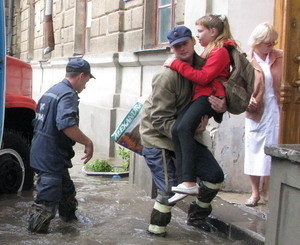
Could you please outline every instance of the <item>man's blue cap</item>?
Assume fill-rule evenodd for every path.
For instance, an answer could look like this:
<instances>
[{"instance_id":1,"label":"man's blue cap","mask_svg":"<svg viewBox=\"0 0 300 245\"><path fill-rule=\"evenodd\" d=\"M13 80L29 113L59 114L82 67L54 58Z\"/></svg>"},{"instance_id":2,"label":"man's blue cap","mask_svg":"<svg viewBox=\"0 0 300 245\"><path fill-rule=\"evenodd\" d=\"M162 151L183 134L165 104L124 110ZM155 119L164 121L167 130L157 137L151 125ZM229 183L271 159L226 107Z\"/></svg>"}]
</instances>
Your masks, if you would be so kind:
<instances>
[{"instance_id":1,"label":"man's blue cap","mask_svg":"<svg viewBox=\"0 0 300 245\"><path fill-rule=\"evenodd\" d=\"M91 78L95 78L91 73L91 71L90 64L85 60L81 58L77 58L70 61L69 62L66 67L66 72L82 72L89 73Z\"/></svg>"},{"instance_id":2,"label":"man's blue cap","mask_svg":"<svg viewBox=\"0 0 300 245\"><path fill-rule=\"evenodd\" d=\"M167 37L169 41L171 47L179 43L186 41L192 37L192 33L190 29L184 26L177 26L168 32L168 33Z\"/></svg>"}]
</instances>

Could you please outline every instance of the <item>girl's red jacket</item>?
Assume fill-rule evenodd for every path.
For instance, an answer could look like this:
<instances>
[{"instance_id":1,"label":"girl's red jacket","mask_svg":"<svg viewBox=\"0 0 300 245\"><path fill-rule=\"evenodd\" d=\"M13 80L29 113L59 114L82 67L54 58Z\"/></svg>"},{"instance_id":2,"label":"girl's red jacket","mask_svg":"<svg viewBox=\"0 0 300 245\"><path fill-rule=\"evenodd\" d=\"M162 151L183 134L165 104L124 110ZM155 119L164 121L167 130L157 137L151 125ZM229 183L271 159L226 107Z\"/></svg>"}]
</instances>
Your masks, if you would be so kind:
<instances>
[{"instance_id":1,"label":"girl's red jacket","mask_svg":"<svg viewBox=\"0 0 300 245\"><path fill-rule=\"evenodd\" d=\"M227 81L229 77L230 73L230 58L228 50L224 47L215 47L210 53L207 57L205 65L199 70L195 69L187 63L184 62L177 59L173 61L170 67L173 70L175 70L195 84L193 94L193 100L197 99L199 96L204 95L211 96L209 95L220 96L225 96L225 89L221 81ZM225 42L224 41L224 45L236 46L235 42L229 40Z\"/></svg>"}]
</instances>

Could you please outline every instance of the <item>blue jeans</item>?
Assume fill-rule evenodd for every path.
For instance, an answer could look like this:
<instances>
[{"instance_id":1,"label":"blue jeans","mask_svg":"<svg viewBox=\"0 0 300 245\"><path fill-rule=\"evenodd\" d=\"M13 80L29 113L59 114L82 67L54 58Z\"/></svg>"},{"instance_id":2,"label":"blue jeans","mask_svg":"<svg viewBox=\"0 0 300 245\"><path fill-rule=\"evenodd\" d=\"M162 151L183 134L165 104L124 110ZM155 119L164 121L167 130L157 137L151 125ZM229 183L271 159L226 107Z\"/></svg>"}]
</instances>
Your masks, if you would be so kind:
<instances>
[{"instance_id":1,"label":"blue jeans","mask_svg":"<svg viewBox=\"0 0 300 245\"><path fill-rule=\"evenodd\" d=\"M176 173L176 166L174 160L174 152L165 149L155 148L150 148L144 147L142 153L144 157L147 164L151 171L153 180L158 190L168 193L171 191L171 187L177 185L178 179ZM208 148L200 143L196 142L196 150L193 154L195 155L195 170L194 174L202 181L207 181L214 184L220 183L224 181L224 174L222 169ZM166 163L164 168L164 158Z\"/></svg>"},{"instance_id":2,"label":"blue jeans","mask_svg":"<svg viewBox=\"0 0 300 245\"><path fill-rule=\"evenodd\" d=\"M171 187L177 185L176 168L174 162L174 152L165 149L155 148L148 148L144 147L142 153L145 159L145 160L151 171L153 180L158 190L159 190L166 193L170 193L171 191Z\"/></svg>"}]
</instances>

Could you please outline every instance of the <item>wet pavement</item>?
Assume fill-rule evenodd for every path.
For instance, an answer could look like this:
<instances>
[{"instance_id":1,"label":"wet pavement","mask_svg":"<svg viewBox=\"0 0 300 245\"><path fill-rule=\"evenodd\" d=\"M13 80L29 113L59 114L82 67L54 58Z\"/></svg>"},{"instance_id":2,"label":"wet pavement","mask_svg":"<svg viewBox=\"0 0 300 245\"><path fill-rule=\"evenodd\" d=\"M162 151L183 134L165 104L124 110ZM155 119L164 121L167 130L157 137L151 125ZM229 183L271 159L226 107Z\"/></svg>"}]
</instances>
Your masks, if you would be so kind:
<instances>
[{"instance_id":1,"label":"wet pavement","mask_svg":"<svg viewBox=\"0 0 300 245\"><path fill-rule=\"evenodd\" d=\"M212 202L213 210L210 216L210 222L222 232L229 238L235 241L242 241L248 245L261 245L265 244L265 238L267 217L269 212L268 205L264 201L260 201L256 207L249 207L245 206L245 202L249 197L251 193L242 193L226 192L220 191L217 196ZM176 205L183 210L187 212L189 204L193 199L192 197L188 197L183 200Z\"/></svg>"},{"instance_id":2,"label":"wet pavement","mask_svg":"<svg viewBox=\"0 0 300 245\"><path fill-rule=\"evenodd\" d=\"M243 193L227 192L221 191L218 193L218 197L232 205L244 210L249 213L252 213L266 220L269 213L268 203L266 201L262 200L259 201L257 206L253 207L247 207L245 204L246 200L251 196L251 193Z\"/></svg>"},{"instance_id":3,"label":"wet pavement","mask_svg":"<svg viewBox=\"0 0 300 245\"><path fill-rule=\"evenodd\" d=\"M75 244L86 245L103 244L107 245L114 244L155 244L159 245L168 244L207 244L211 245L220 244L225 245L229 244L240 245L244 244L242 241L234 242L227 239L220 233L208 233L187 225L186 222L186 213L178 207L173 208L171 224L168 227L168 232L167 237L163 238L149 235L146 231L149 221L150 214L154 201L145 195L145 193L128 183L128 177L116 182L112 181L111 178L98 176L87 176L82 171L82 162L79 160L83 153L78 151L73 161L74 166L70 171L77 190L77 197L79 204L77 212L78 222L66 223L60 220L58 216L51 222L50 229L48 234L33 234L28 232L26 219L28 210L32 202L33 198L34 192L30 191L24 192L18 195L4 195L0 196L0 245L19 244Z\"/></svg>"}]
</instances>

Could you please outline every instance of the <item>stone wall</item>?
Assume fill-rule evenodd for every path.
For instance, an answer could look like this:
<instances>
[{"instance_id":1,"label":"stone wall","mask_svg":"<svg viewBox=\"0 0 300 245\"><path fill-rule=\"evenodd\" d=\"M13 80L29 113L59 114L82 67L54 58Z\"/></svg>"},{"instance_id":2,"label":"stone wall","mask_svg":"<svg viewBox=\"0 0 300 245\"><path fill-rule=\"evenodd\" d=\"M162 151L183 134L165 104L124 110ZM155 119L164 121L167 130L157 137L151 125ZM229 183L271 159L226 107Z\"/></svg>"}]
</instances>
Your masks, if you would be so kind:
<instances>
[{"instance_id":1,"label":"stone wall","mask_svg":"<svg viewBox=\"0 0 300 245\"><path fill-rule=\"evenodd\" d=\"M299 232L300 228L299 222L300 216L300 208L299 204L300 200L300 183L299 179L300 171L300 144L296 145L274 145L265 147L265 152L272 157L272 165L270 183L270 190L269 211L266 228L266 240L265 244L268 245L284 244L295 245L299 244L300 236Z\"/></svg>"},{"instance_id":2,"label":"stone wall","mask_svg":"<svg viewBox=\"0 0 300 245\"><path fill-rule=\"evenodd\" d=\"M55 41L55 49L48 55L43 55L43 50L47 46L43 21L44 17L44 1L38 0L27 1L21 0L22 4L20 13L24 31L21 34L21 59L30 61L34 69L33 90L33 95L36 100L52 85L60 81L64 76L64 69L70 57L82 56L91 63L93 73L97 79L91 81L89 87L81 94L81 126L84 131L92 135L98 149L105 157L113 157L115 153L115 146L111 140L110 135L130 107L140 98L150 93L152 76L162 64L166 56L155 57L142 52L143 46L145 16L145 2L141 0L128 1L94 0L90 1L91 7L89 40L84 40L84 47L81 46L88 25L83 12L89 16L88 5L82 5L82 0L53 0L53 22ZM176 23L182 25L184 18L184 0L177 0ZM149 57L144 61L138 59L140 51L143 57ZM89 45L89 52L85 51L87 41ZM160 53L167 53L166 49L162 48ZM153 5L153 1L148 1L148 6ZM28 24L33 21L33 25ZM100 128L101 132L96 131Z\"/></svg>"},{"instance_id":3,"label":"stone wall","mask_svg":"<svg viewBox=\"0 0 300 245\"><path fill-rule=\"evenodd\" d=\"M145 7L144 0L136 0L127 2L115 0L90 0L90 6L91 12L89 13L88 6L85 1L79 0L53 0L53 22L55 41L55 50L49 55L43 55L43 49L47 47L44 26L44 1L38 0L20 0L21 4L20 13L22 30L19 34L21 38L20 50L21 54L20 57L24 60L35 60L50 59L60 57L68 57L76 55L99 54L109 52L118 52L139 50L143 49L144 21ZM176 11L176 24L182 24L184 19L184 0L178 0ZM86 29L89 21L91 23L89 36L87 36ZM90 16L91 20L86 20L86 16ZM148 2L153 5L153 0Z\"/></svg>"}]
</instances>

